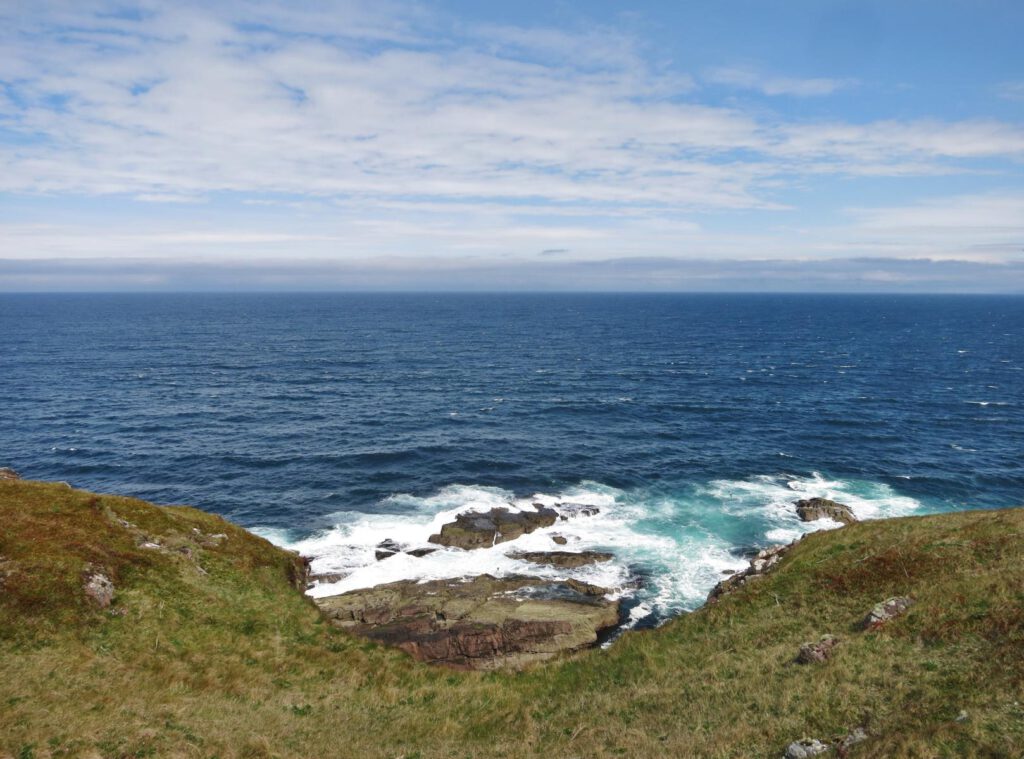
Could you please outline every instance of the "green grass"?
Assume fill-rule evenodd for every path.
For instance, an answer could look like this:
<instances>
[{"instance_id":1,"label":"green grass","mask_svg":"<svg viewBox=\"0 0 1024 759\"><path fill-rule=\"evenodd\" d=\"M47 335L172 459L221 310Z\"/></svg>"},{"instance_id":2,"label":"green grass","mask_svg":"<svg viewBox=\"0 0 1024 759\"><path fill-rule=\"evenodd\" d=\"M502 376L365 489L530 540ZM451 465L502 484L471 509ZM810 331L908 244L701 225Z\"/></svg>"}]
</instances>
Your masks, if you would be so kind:
<instances>
[{"instance_id":1,"label":"green grass","mask_svg":"<svg viewBox=\"0 0 1024 759\"><path fill-rule=\"evenodd\" d=\"M528 757L774 757L801 736L831 739L863 725L873 736L849 755L895 757L1020 757L1024 749L1024 510L983 511L873 522L811 535L791 551L772 575L655 631L627 634L608 651L594 651L519 673L459 673L415 663L402 654L356 639L330 627L294 585L301 568L295 557L218 518L189 508L160 508L135 500L73 490L60 485L13 481L0 486L0 757ZM873 604L891 595L911 595L918 601L907 615L877 632L858 632L855 625ZM81 591L85 564L106 567L117 588L112 612L93 607ZM827 633L842 638L832 660L817 667L792 664L800 643ZM139 547L144 538L166 546L157 550ZM218 544L203 536L227 534Z\"/></svg>"}]
</instances>

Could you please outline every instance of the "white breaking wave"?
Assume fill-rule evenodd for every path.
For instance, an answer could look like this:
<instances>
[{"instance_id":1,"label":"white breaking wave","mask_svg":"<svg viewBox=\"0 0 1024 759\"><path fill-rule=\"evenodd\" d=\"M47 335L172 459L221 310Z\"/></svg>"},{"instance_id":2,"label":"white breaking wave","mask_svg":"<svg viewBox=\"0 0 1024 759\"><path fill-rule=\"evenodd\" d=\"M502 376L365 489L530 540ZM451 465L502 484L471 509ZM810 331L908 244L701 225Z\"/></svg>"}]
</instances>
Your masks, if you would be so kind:
<instances>
[{"instance_id":1,"label":"white breaking wave","mask_svg":"<svg viewBox=\"0 0 1024 759\"><path fill-rule=\"evenodd\" d=\"M333 515L334 526L298 540L291 540L285 530L255 529L271 541L311 558L314 574L337 574L340 580L320 583L308 590L311 596L320 597L402 580L423 581L469 577L485 573L497 576L524 574L550 579L575 579L610 589L610 595L630 600L628 627L649 620L659 621L699 606L724 574L747 567L740 549L791 541L810 531L840 526L827 520L800 523L792 503L798 499L819 496L845 502L860 520L907 514L921 508L918 501L894 493L887 485L829 480L817 474L811 477L762 476L741 480L715 480L682 496L655 495L642 490L625 491L589 481L557 493L537 493L525 498L499 488L471 485L451 485L428 497L399 494L381 503L382 514L343 512ZM469 551L432 545L427 539L462 512L485 512L499 506L514 511L532 511L534 502L560 510L567 518L511 541ZM604 550L615 554L613 561L572 569L533 564L512 557L517 551ZM405 551L429 547L436 551L420 558L402 552L379 561L374 556L380 542L391 539ZM598 507L593 516L571 515L579 505ZM565 537L565 546L554 543L553 536Z\"/></svg>"}]
</instances>

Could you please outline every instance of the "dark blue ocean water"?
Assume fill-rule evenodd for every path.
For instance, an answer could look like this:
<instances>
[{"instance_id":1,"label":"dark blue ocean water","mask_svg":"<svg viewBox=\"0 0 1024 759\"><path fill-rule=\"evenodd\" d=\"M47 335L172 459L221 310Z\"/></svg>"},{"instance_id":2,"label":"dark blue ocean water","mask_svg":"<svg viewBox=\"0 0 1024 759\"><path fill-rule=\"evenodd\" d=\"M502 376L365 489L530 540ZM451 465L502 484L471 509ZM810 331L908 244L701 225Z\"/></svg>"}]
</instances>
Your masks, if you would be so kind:
<instances>
[{"instance_id":1,"label":"dark blue ocean water","mask_svg":"<svg viewBox=\"0 0 1024 759\"><path fill-rule=\"evenodd\" d=\"M660 618L697 602L742 547L780 540L810 529L796 521L789 502L808 493L840 496L864 517L1024 503L1024 297L776 295L179 295L0 295L0 465L14 466L25 476L211 510L317 556L320 568L353 573L338 589L401 576L443 576L467 565L466 556L373 563L371 545L387 536L416 544L453 511L520 499L601 504L601 517L567 527L573 545L612 547L621 559L597 579L626 588L641 578L636 617ZM486 569L513 571L515 562L491 549L472 559Z\"/></svg>"}]
</instances>

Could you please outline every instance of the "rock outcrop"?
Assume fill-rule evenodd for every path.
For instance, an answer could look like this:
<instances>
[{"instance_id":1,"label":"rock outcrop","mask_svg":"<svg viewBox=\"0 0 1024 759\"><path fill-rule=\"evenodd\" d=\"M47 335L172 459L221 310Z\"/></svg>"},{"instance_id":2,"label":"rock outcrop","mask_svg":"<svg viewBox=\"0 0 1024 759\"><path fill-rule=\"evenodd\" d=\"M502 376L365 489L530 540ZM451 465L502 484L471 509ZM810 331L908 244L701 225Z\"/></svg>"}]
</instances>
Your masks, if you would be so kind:
<instances>
[{"instance_id":1,"label":"rock outcrop","mask_svg":"<svg viewBox=\"0 0 1024 759\"><path fill-rule=\"evenodd\" d=\"M787 545L777 545L759 551L750 562L748 568L734 574L719 582L708 596L707 603L713 603L723 596L733 591L751 581L759 578L775 566L793 544Z\"/></svg>"},{"instance_id":2,"label":"rock outcrop","mask_svg":"<svg viewBox=\"0 0 1024 759\"><path fill-rule=\"evenodd\" d=\"M0 480L20 480L20 475L16 471L10 468L4 467L0 467Z\"/></svg>"},{"instance_id":3,"label":"rock outcrop","mask_svg":"<svg viewBox=\"0 0 1024 759\"><path fill-rule=\"evenodd\" d=\"M861 622L860 627L864 630L876 630L891 620L905 613L914 603L914 599L907 597L892 597L874 606Z\"/></svg>"},{"instance_id":4,"label":"rock outcrop","mask_svg":"<svg viewBox=\"0 0 1024 759\"><path fill-rule=\"evenodd\" d=\"M613 554L604 552L592 551L573 552L569 551L543 551L541 552L524 552L510 553L509 557L536 564L549 565L570 569L597 563L607 562L614 558Z\"/></svg>"},{"instance_id":5,"label":"rock outcrop","mask_svg":"<svg viewBox=\"0 0 1024 759\"><path fill-rule=\"evenodd\" d=\"M795 502L798 517L805 522L814 521L825 518L847 525L857 522L856 518L849 507L844 504L823 498L812 498Z\"/></svg>"},{"instance_id":6,"label":"rock outcrop","mask_svg":"<svg viewBox=\"0 0 1024 759\"><path fill-rule=\"evenodd\" d=\"M619 602L603 598L604 590L580 583L541 580L528 577L497 578L483 574L468 581L441 580L424 583L404 581L317 599L318 604L330 622L361 636L400 648L419 660L464 669L516 668L596 644L599 632L619 622Z\"/></svg>"},{"instance_id":7,"label":"rock outcrop","mask_svg":"<svg viewBox=\"0 0 1024 759\"><path fill-rule=\"evenodd\" d=\"M535 511L511 511L505 508L495 508L486 513L470 512L458 515L455 522L448 523L442 526L440 533L429 537L429 542L445 546L462 548L467 550L485 547L512 540L540 528L552 526L560 516L557 511L539 504L534 504Z\"/></svg>"},{"instance_id":8,"label":"rock outcrop","mask_svg":"<svg viewBox=\"0 0 1024 759\"><path fill-rule=\"evenodd\" d=\"M111 605L114 595L114 585L111 579L101 570L89 566L84 577L83 588L86 596L97 606L102 609L106 609Z\"/></svg>"}]
</instances>

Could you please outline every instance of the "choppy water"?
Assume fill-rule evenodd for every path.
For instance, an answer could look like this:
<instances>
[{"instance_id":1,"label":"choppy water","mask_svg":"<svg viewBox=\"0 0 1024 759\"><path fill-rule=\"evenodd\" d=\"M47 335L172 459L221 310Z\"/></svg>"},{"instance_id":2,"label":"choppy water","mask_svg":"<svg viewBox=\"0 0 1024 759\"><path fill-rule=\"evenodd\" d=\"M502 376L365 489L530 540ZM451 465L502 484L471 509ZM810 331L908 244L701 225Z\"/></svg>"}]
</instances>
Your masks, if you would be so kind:
<instances>
[{"instance_id":1,"label":"choppy water","mask_svg":"<svg viewBox=\"0 0 1024 759\"><path fill-rule=\"evenodd\" d=\"M575 576L615 588L628 599L633 621L647 625L699 604L724 569L743 567L743 549L790 539L810 528L798 522L790 503L801 496L824 495L844 501L862 518L1024 503L1024 298L922 296L566 295L0 295L0 461L31 477L209 509L316 557L315 569L348 573L330 592L408 577L446 577L471 572L538 571L507 556L510 550L553 548L550 532L566 535L569 549L604 547L618 556L612 564L576 570ZM458 511L502 504L528 508L533 501L595 504L602 511L488 550L374 560L372 548L385 537L416 546Z\"/></svg>"}]
</instances>

